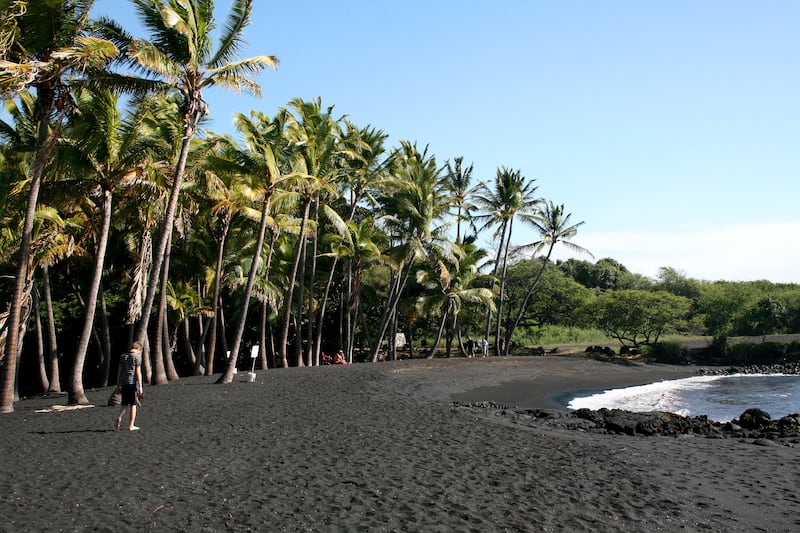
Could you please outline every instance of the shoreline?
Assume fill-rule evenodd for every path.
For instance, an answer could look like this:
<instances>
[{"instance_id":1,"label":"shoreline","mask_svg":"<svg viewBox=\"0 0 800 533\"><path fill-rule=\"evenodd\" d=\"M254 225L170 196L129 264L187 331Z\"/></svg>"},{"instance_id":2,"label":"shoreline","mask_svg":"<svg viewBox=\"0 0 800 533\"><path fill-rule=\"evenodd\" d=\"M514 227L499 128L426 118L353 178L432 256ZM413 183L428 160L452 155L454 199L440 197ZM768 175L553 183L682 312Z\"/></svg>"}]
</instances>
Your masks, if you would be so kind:
<instances>
[{"instance_id":1,"label":"shoreline","mask_svg":"<svg viewBox=\"0 0 800 533\"><path fill-rule=\"evenodd\" d=\"M661 366L624 366L577 357L543 357L413 360L367 364L258 371L254 384L240 373L230 385L214 385L215 376L186 378L160 386L147 386L135 433L112 430L117 408L104 407L112 388L87 390L93 408L35 412L66 401L65 397L39 397L18 401L15 413L0 415L0 511L7 531L111 530L130 531L414 531L632 531L677 530L790 532L800 528L794 485L800 474L797 448L756 446L748 441L694 437L636 437L536 427L490 419L472 410L453 407L453 400L491 393L497 399L551 408L554 391L606 388L687 376L694 368ZM533 392L522 392L522 383L533 384Z\"/></svg>"}]
</instances>

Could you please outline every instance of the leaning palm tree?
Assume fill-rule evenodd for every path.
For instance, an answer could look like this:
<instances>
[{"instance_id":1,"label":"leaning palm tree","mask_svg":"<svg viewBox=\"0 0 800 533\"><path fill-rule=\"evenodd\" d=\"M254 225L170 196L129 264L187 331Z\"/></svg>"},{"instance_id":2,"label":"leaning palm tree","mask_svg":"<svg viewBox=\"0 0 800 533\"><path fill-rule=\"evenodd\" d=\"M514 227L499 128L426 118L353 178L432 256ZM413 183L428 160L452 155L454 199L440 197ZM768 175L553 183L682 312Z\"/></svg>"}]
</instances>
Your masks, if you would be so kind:
<instances>
[{"instance_id":1,"label":"leaning palm tree","mask_svg":"<svg viewBox=\"0 0 800 533\"><path fill-rule=\"evenodd\" d=\"M28 194L16 268L16 282L9 308L8 329L5 353L9 355L3 371L0 393L0 412L13 412L13 393L16 374L16 356L20 342L20 324L31 287L25 283L30 277L28 272L30 251L34 221L45 166L59 136L62 122L71 108L69 88L71 84L78 83L94 70L102 67L119 52L111 41L95 38L85 33L93 0L79 0L70 2L30 2L21 10L22 2L6 3L2 10L4 21L2 56L0 60L0 91L7 95L12 91L26 87L34 89L37 97L34 116L36 125L36 147L28 172Z\"/></svg>"},{"instance_id":2,"label":"leaning palm tree","mask_svg":"<svg viewBox=\"0 0 800 533\"><path fill-rule=\"evenodd\" d=\"M530 221L536 216L542 199L533 197L538 187L533 184L535 180L527 181L519 171L501 167L497 172L491 188L484 188L482 194L478 195L477 200L482 209L486 214L475 217L480 221L484 221L484 227L496 226L495 236L497 244L497 251L492 275L499 280L497 284L498 288L497 321L495 339L495 353L501 354L501 320L504 296L505 280L513 228L515 220ZM493 312L490 308L487 312L485 335L486 339L490 337Z\"/></svg>"},{"instance_id":3,"label":"leaning palm tree","mask_svg":"<svg viewBox=\"0 0 800 533\"><path fill-rule=\"evenodd\" d=\"M86 203L93 204L99 200L100 223L95 240L97 244L94 256L94 266L87 295L84 325L76 347L69 396L70 403L84 404L88 403L83 386L83 372L85 359L92 332L111 225L113 196L117 188L144 174L144 167L157 144L155 140L139 133L139 123L134 115L123 116L119 111L117 96L108 91L95 92L84 90L77 95L77 119L70 124L65 141L59 149L59 160L67 172L76 176L77 184L87 188Z\"/></svg>"},{"instance_id":4,"label":"leaning palm tree","mask_svg":"<svg viewBox=\"0 0 800 533\"><path fill-rule=\"evenodd\" d=\"M284 178L279 167L281 161L280 156L286 148L285 125L288 115L285 111L280 111L272 121L265 115L254 112L252 120L238 113L235 118L237 128L244 138L245 148L235 152L235 158L239 163L241 172L254 181L254 187L261 192L261 206L255 247L245 287L239 319L231 348L231 353L227 366L217 382L225 384L232 381L246 322L251 295L255 282L268 224L272 221L271 211L271 203L276 187L280 185Z\"/></svg>"},{"instance_id":5,"label":"leaning palm tree","mask_svg":"<svg viewBox=\"0 0 800 533\"><path fill-rule=\"evenodd\" d=\"M150 40L134 39L111 21L104 21L103 34L113 38L127 53L130 60L128 64L135 72L160 81L160 89L180 94L183 131L180 151L173 171L171 192L161 226L159 239L153 255L153 267L150 274L143 306L144 311L135 336L139 342L145 341L150 313L159 281L179 198L191 141L197 132L199 122L209 111L203 96L203 90L215 86L236 91L246 91L260 97L260 87L254 77L267 68L277 68L278 60L275 56L261 55L243 59L235 59L243 44L242 33L250 21L253 0L233 0L227 19L219 34L219 46L214 50L212 38L216 29L213 0L133 0L140 19L150 35Z\"/></svg>"},{"instance_id":6,"label":"leaning palm tree","mask_svg":"<svg viewBox=\"0 0 800 533\"><path fill-rule=\"evenodd\" d=\"M505 334L504 355L508 355L512 336L526 310L531 297L535 290L545 270L549 264L551 255L556 245L560 243L575 252L591 254L588 250L569 241L577 235L578 228L583 225L584 221L574 224L570 223L571 213L564 214L564 204L557 205L552 202L548 202L541 211L540 215L528 221L539 232L540 239L534 246L534 255L546 249L545 255L540 257L541 265L537 274L529 286L514 319L508 326Z\"/></svg>"}]
</instances>

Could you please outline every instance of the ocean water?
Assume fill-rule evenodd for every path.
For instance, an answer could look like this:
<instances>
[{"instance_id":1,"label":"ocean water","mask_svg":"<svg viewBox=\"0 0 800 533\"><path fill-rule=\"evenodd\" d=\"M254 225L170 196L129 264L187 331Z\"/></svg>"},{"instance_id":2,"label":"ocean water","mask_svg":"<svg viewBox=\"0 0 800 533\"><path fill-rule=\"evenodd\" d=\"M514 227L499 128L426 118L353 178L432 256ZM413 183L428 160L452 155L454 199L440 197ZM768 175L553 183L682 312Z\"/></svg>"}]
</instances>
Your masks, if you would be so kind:
<instances>
[{"instance_id":1,"label":"ocean water","mask_svg":"<svg viewBox=\"0 0 800 533\"><path fill-rule=\"evenodd\" d=\"M748 408L758 408L768 412L773 419L800 412L800 375L727 375L723 376L701 376L579 395L568 403L568 409L587 408L591 409L610 408L624 409L637 412L665 411L688 416L706 415L709 419L724 422L736 419Z\"/></svg>"}]
</instances>

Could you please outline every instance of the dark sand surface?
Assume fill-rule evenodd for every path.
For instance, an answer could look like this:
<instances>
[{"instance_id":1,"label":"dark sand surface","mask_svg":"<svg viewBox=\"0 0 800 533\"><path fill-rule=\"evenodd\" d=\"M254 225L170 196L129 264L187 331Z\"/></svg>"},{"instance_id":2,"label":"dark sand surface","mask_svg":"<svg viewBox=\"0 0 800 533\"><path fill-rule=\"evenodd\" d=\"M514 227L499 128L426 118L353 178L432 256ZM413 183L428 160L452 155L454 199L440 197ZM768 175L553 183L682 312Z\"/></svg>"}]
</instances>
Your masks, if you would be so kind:
<instances>
[{"instance_id":1,"label":"dark sand surface","mask_svg":"<svg viewBox=\"0 0 800 533\"><path fill-rule=\"evenodd\" d=\"M433 360L260 371L254 384L246 382L246 372L229 385L214 385L215 377L186 378L161 387L145 387L145 402L138 419L140 432L112 431L117 408L104 406L111 389L88 391L93 408L36 413L66 401L65 396L20 400L14 413L0 415L0 531L422 531L427 532L484 531L800 531L800 449L757 445L747 441L690 437L634 437L527 428L496 422L473 410L453 408L452 401L490 400L532 407L552 407L551 399L561 391L599 389L693 375L692 367L647 366L627 367L579 357L541 357Z\"/></svg>"}]
</instances>

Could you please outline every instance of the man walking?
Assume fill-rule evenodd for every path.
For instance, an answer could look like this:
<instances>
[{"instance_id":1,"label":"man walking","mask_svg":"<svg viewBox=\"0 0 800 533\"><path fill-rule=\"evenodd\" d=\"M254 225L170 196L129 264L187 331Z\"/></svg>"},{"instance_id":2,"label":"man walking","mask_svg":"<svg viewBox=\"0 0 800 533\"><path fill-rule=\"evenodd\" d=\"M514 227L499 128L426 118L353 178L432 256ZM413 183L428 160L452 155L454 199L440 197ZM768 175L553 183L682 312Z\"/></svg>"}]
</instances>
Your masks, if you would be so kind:
<instances>
[{"instance_id":1,"label":"man walking","mask_svg":"<svg viewBox=\"0 0 800 533\"><path fill-rule=\"evenodd\" d=\"M115 429L119 430L121 425L122 419L126 411L130 408L129 423L128 427L129 431L135 431L141 429L135 425L135 420L139 403L139 399L142 393L142 376L141 372L142 352L142 345L138 342L134 342L128 352L123 353L120 357L117 387L121 393L121 408L115 424Z\"/></svg>"}]
</instances>

